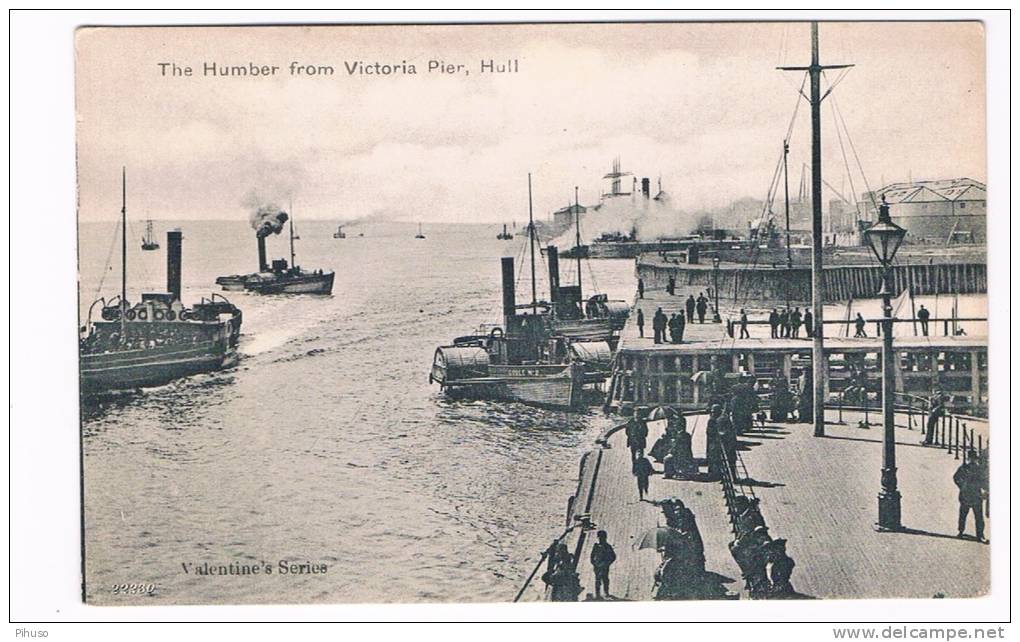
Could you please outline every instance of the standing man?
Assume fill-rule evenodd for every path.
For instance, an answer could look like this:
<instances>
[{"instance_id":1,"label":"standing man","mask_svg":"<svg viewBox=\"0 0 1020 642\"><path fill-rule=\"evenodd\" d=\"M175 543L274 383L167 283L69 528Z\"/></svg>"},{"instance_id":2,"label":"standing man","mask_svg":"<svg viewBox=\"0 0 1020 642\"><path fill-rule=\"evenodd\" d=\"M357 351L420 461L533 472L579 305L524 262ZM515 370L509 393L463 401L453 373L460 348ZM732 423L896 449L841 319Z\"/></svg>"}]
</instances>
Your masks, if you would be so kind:
<instances>
[{"instance_id":1,"label":"standing man","mask_svg":"<svg viewBox=\"0 0 1020 642\"><path fill-rule=\"evenodd\" d=\"M708 462L708 471L710 476L714 479L720 478L722 474L722 467L724 454L721 436L720 424L723 418L723 414L722 405L717 403L712 405L706 431L706 458Z\"/></svg>"},{"instance_id":2,"label":"standing man","mask_svg":"<svg viewBox=\"0 0 1020 642\"><path fill-rule=\"evenodd\" d=\"M865 321L859 312L858 312L854 321L855 325L855 338L866 338L867 336L865 329L866 322Z\"/></svg>"},{"instance_id":3,"label":"standing man","mask_svg":"<svg viewBox=\"0 0 1020 642\"><path fill-rule=\"evenodd\" d=\"M983 500L988 488L988 482L977 459L977 454L974 449L970 449L964 462L955 473L953 479L959 490L959 496L958 537L963 537L965 529L968 512L973 512L977 539L984 542L984 527Z\"/></svg>"},{"instance_id":4,"label":"standing man","mask_svg":"<svg viewBox=\"0 0 1020 642\"><path fill-rule=\"evenodd\" d=\"M937 393L932 400L930 409L926 424L925 439L920 443L923 445L933 445L936 432L940 421L945 414L945 407L943 398L941 393Z\"/></svg>"},{"instance_id":5,"label":"standing man","mask_svg":"<svg viewBox=\"0 0 1020 642\"><path fill-rule=\"evenodd\" d=\"M668 321L669 337L669 343L674 344L679 343L678 338L677 316L674 312Z\"/></svg>"},{"instance_id":6,"label":"standing man","mask_svg":"<svg viewBox=\"0 0 1020 642\"><path fill-rule=\"evenodd\" d=\"M707 309L707 299L702 291L699 296L696 302L696 309L700 325L703 324L705 316Z\"/></svg>"},{"instance_id":7,"label":"standing man","mask_svg":"<svg viewBox=\"0 0 1020 642\"><path fill-rule=\"evenodd\" d=\"M644 299L644 292L645 286L642 278L639 278L637 287L638 289L638 295L639 299Z\"/></svg>"},{"instance_id":8,"label":"standing man","mask_svg":"<svg viewBox=\"0 0 1020 642\"><path fill-rule=\"evenodd\" d=\"M648 492L649 486L649 477L653 474L654 470L650 461L646 457L641 456L634 462L632 471L636 478L637 482L639 496L639 500L643 501L645 496Z\"/></svg>"},{"instance_id":9,"label":"standing man","mask_svg":"<svg viewBox=\"0 0 1020 642\"><path fill-rule=\"evenodd\" d=\"M686 313L686 317L688 322L694 324L694 319L696 306L696 302L692 294L688 298L685 302Z\"/></svg>"},{"instance_id":10,"label":"standing man","mask_svg":"<svg viewBox=\"0 0 1020 642\"><path fill-rule=\"evenodd\" d=\"M923 304L922 304L916 314L917 318L920 323L923 336L928 336L929 332L929 325L930 313Z\"/></svg>"},{"instance_id":11,"label":"standing man","mask_svg":"<svg viewBox=\"0 0 1020 642\"><path fill-rule=\"evenodd\" d=\"M745 309L741 308L740 313L740 339L750 338L750 336L747 328L748 322L748 318Z\"/></svg>"},{"instance_id":12,"label":"standing man","mask_svg":"<svg viewBox=\"0 0 1020 642\"><path fill-rule=\"evenodd\" d=\"M803 322L805 330L805 333L808 338L813 338L814 334L813 320L813 315L809 308L805 308L803 315Z\"/></svg>"},{"instance_id":13,"label":"standing man","mask_svg":"<svg viewBox=\"0 0 1020 642\"><path fill-rule=\"evenodd\" d=\"M671 275L668 277L667 292L671 297L675 294L675 290L676 282L675 276Z\"/></svg>"},{"instance_id":14,"label":"standing man","mask_svg":"<svg viewBox=\"0 0 1020 642\"><path fill-rule=\"evenodd\" d=\"M788 338L790 335L790 313L789 308L784 308L784 310L780 313L779 318L782 338Z\"/></svg>"},{"instance_id":15,"label":"standing man","mask_svg":"<svg viewBox=\"0 0 1020 642\"><path fill-rule=\"evenodd\" d=\"M794 308L790 315L791 335L794 338L799 338L800 327L802 319L799 308Z\"/></svg>"},{"instance_id":16,"label":"standing man","mask_svg":"<svg viewBox=\"0 0 1020 642\"><path fill-rule=\"evenodd\" d=\"M774 339L779 337L779 326L780 318L777 311L774 307L769 314L768 320L770 327L770 337Z\"/></svg>"},{"instance_id":17,"label":"standing man","mask_svg":"<svg viewBox=\"0 0 1020 642\"><path fill-rule=\"evenodd\" d=\"M637 324L639 332L639 337L644 339L644 333L643 335L644 327L644 315L642 310L638 307L637 314Z\"/></svg>"},{"instance_id":18,"label":"standing man","mask_svg":"<svg viewBox=\"0 0 1020 642\"><path fill-rule=\"evenodd\" d=\"M661 344L663 341L667 319L660 306L657 310L653 318L654 342L656 344Z\"/></svg>"},{"instance_id":19,"label":"standing man","mask_svg":"<svg viewBox=\"0 0 1020 642\"><path fill-rule=\"evenodd\" d=\"M611 597L609 576L610 566L616 561L616 555L614 549L607 541L607 532L601 529L597 533L597 542L593 545L590 556L590 560L594 570L595 580L595 599L602 599L602 589L604 588L606 598Z\"/></svg>"},{"instance_id":20,"label":"standing man","mask_svg":"<svg viewBox=\"0 0 1020 642\"><path fill-rule=\"evenodd\" d=\"M683 343L683 335L685 330L686 322L684 311L681 310L677 315L678 340L677 343Z\"/></svg>"}]
</instances>

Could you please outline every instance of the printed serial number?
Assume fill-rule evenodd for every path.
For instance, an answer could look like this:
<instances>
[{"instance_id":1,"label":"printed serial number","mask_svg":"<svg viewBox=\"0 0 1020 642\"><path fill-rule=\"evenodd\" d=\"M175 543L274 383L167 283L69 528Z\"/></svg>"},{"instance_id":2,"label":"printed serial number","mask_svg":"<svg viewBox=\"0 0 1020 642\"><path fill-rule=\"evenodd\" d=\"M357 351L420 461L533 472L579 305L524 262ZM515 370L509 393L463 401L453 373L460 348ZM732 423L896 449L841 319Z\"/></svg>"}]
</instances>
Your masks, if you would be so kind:
<instances>
[{"instance_id":1,"label":"printed serial number","mask_svg":"<svg viewBox=\"0 0 1020 642\"><path fill-rule=\"evenodd\" d=\"M135 584L115 584L111 585L111 590L113 594L136 595L141 595L146 594L150 595L154 593L156 587L155 584Z\"/></svg>"}]
</instances>

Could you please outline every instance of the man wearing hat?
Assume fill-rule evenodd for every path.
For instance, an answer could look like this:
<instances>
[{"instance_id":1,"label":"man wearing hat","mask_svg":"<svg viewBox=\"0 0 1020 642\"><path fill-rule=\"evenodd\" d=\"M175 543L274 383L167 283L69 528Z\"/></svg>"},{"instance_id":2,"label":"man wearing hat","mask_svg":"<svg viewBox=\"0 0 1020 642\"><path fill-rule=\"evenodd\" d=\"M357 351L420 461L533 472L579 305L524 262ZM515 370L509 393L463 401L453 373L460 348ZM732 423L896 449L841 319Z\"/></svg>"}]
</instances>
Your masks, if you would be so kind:
<instances>
[{"instance_id":1,"label":"man wearing hat","mask_svg":"<svg viewBox=\"0 0 1020 642\"><path fill-rule=\"evenodd\" d=\"M597 542L593 545L590 556L590 560L594 570L595 580L595 599L601 599L603 587L606 598L610 597L609 569L616 559L614 548L607 542L607 532L600 529L597 533Z\"/></svg>"},{"instance_id":2,"label":"man wearing hat","mask_svg":"<svg viewBox=\"0 0 1020 642\"><path fill-rule=\"evenodd\" d=\"M988 488L988 482L982 467L978 461L977 451L970 449L965 460L955 473L953 479L959 490L958 537L964 536L968 512L973 512L977 539L984 542L984 527L983 500Z\"/></svg>"}]
</instances>

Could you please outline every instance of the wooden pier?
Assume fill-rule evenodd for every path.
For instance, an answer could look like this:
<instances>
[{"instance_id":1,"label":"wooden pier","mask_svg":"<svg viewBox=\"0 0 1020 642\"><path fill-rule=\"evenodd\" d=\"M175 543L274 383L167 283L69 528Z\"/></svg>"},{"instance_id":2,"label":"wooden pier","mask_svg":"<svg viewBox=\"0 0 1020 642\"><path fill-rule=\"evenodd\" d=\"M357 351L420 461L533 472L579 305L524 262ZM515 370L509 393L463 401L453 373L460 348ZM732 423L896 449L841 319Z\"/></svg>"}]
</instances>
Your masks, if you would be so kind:
<instances>
[{"instance_id":1,"label":"wooden pier","mask_svg":"<svg viewBox=\"0 0 1020 642\"><path fill-rule=\"evenodd\" d=\"M882 444L880 428L856 428L864 415L844 412L842 425L835 411L827 411L827 437L813 437L811 424L771 424L741 436L738 447L747 478L740 480L755 492L772 537L788 539L787 552L797 562L792 579L797 592L808 598L887 598L976 597L989 591L990 547L973 539L956 539L956 489L951 477L961 461L945 448L919 446L920 430L909 428L909 418L898 416L897 449L905 531L886 534L875 530ZM666 523L660 509L649 501L639 501L624 432L610 432L582 461L577 492L572 499L564 527L575 526L565 537L569 550L577 557L584 601L594 590L594 577L589 558L596 530L605 529L618 557L611 571L611 594L615 600L653 600L654 574L661 560L654 550L635 550L634 544L646 530ZM726 509L722 484L716 481L667 480L658 473L651 478L648 500L680 498L695 514L705 547L706 571L735 597L748 598L739 570L727 547L733 536ZM688 417L695 457L705 458L705 415ZM540 578L545 562L520 594L523 601L546 601L547 589ZM650 423L649 446L661 435L663 422ZM582 517L590 519L592 529L581 529ZM974 427L987 435L987 423L978 422Z\"/></svg>"}]
</instances>

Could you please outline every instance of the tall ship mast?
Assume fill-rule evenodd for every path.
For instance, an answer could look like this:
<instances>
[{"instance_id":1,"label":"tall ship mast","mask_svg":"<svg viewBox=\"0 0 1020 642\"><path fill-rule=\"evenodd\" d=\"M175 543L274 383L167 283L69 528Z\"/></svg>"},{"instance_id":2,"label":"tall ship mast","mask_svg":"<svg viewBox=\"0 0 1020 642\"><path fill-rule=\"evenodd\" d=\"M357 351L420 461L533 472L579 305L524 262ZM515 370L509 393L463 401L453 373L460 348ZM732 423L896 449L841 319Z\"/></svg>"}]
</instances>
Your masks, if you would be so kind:
<instances>
[{"instance_id":1,"label":"tall ship mast","mask_svg":"<svg viewBox=\"0 0 1020 642\"><path fill-rule=\"evenodd\" d=\"M629 311L629 305L623 301L611 301L603 294L595 294L583 301L580 285L560 286L559 257L556 246L547 247L550 301L539 300L537 291L536 250L538 240L534 222L529 173L529 243L531 301L517 303L514 257L501 258L503 324L481 326L475 333L457 338L452 344L436 348L430 378L450 397L516 401L544 407L575 409L584 406L584 386L602 383L609 375L614 351Z\"/></svg>"},{"instance_id":2,"label":"tall ship mast","mask_svg":"<svg viewBox=\"0 0 1020 642\"><path fill-rule=\"evenodd\" d=\"M109 300L99 297L89 308L79 341L80 394L87 399L118 391L128 391L144 387L162 385L188 375L225 368L237 363L236 353L242 318L241 311L222 296L214 294L189 307L181 302L181 265L182 232L178 229L167 232L167 292L143 293L140 301L131 304L127 297L127 246L126 169L122 169L121 250L121 293ZM91 318L98 308L99 320Z\"/></svg>"},{"instance_id":3,"label":"tall ship mast","mask_svg":"<svg viewBox=\"0 0 1020 642\"><path fill-rule=\"evenodd\" d=\"M147 251L157 250L160 247L154 236L153 229L153 223L151 219L146 221L146 231L141 244L141 249Z\"/></svg>"}]
</instances>

